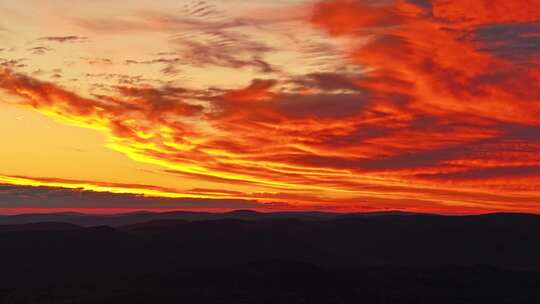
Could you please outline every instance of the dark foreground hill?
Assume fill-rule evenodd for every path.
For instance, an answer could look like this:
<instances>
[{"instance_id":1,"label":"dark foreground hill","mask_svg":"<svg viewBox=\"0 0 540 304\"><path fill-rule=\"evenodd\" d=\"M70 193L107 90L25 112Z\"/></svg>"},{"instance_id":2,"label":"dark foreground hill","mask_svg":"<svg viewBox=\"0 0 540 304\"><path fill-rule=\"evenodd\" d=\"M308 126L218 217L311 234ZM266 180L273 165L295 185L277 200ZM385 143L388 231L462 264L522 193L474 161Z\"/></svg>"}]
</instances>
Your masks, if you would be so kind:
<instances>
[{"instance_id":1,"label":"dark foreground hill","mask_svg":"<svg viewBox=\"0 0 540 304\"><path fill-rule=\"evenodd\" d=\"M242 212L247 219L228 218L211 220L162 219L114 227L103 226L85 227L62 223L39 223L20 225L0 226L1 260L0 303L310 303L482 303L534 303L539 301L540 275L540 216L509 214L455 217L402 214L391 214L371 216L350 215L316 216L261 216Z\"/></svg>"},{"instance_id":2,"label":"dark foreground hill","mask_svg":"<svg viewBox=\"0 0 540 304\"><path fill-rule=\"evenodd\" d=\"M167 271L143 273L114 272L108 273L40 273L18 280L4 276L0 277L0 303L21 304L52 303L56 304L79 303L91 304L106 303L116 304L179 303L265 303L280 304L319 303L323 304L356 303L385 304L389 303L406 304L494 303L525 304L540 303L540 272L515 272L482 266L470 267L453 266L416 268L394 267L378 267L342 270L329 270L308 264L267 260L258 262L204 270Z\"/></svg>"}]
</instances>

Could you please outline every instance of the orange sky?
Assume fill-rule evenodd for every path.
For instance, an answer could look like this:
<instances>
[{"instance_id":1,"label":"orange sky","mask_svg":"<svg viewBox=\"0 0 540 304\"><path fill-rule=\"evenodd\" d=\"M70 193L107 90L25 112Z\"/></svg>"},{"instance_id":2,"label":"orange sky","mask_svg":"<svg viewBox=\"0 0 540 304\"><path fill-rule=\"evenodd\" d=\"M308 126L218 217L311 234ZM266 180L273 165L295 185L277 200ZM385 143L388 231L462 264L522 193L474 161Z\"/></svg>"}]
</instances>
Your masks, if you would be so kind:
<instances>
[{"instance_id":1,"label":"orange sky","mask_svg":"<svg viewBox=\"0 0 540 304\"><path fill-rule=\"evenodd\" d=\"M218 0L56 1L21 0L0 2L0 130L3 134L0 168L0 211L106 209L224 209L369 211L394 209L446 213L473 213L499 211L540 212L540 0L406 0L262 1Z\"/></svg>"}]
</instances>

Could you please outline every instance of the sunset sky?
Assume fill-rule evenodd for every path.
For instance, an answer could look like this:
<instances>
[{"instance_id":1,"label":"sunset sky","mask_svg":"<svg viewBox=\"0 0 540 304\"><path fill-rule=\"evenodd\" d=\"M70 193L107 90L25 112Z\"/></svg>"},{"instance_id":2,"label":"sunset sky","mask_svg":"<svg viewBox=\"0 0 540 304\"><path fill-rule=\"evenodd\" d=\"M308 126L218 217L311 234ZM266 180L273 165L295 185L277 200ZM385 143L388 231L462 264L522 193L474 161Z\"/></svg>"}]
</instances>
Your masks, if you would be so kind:
<instances>
[{"instance_id":1,"label":"sunset sky","mask_svg":"<svg viewBox=\"0 0 540 304\"><path fill-rule=\"evenodd\" d=\"M0 213L71 210L103 211L188 209L193 210L223 210L245 208L266 211L279 210L373 211L390 210L448 213L477 213L507 211L540 213L540 0L175 0L0 0Z\"/></svg>"}]
</instances>

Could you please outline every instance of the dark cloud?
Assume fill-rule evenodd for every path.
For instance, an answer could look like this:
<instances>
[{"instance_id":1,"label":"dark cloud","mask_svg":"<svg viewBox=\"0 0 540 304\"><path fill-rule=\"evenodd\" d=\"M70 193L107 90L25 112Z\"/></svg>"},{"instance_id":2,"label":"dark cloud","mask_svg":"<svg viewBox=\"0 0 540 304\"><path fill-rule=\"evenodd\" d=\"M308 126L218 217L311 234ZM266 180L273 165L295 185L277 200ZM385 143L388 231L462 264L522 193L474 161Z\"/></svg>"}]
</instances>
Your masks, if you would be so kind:
<instances>
[{"instance_id":1,"label":"dark cloud","mask_svg":"<svg viewBox=\"0 0 540 304\"><path fill-rule=\"evenodd\" d=\"M270 105L275 111L292 118L297 117L329 118L338 119L342 117L348 117L356 115L365 110L369 105L369 97L361 93L325 94L324 93L311 95L282 95L273 99Z\"/></svg>"},{"instance_id":2,"label":"dark cloud","mask_svg":"<svg viewBox=\"0 0 540 304\"><path fill-rule=\"evenodd\" d=\"M114 63L112 59L108 58L81 58L84 60L89 64L92 65L111 65Z\"/></svg>"},{"instance_id":3,"label":"dark cloud","mask_svg":"<svg viewBox=\"0 0 540 304\"><path fill-rule=\"evenodd\" d=\"M306 75L294 81L294 83L301 85L308 88L315 88L319 89L323 91L336 91L341 90L358 91L361 89L357 83L359 76L355 75L348 75L344 73L331 73L327 72L325 73L314 73Z\"/></svg>"},{"instance_id":4,"label":"dark cloud","mask_svg":"<svg viewBox=\"0 0 540 304\"><path fill-rule=\"evenodd\" d=\"M88 38L89 37L87 37L71 35L69 36L47 36L38 38L38 40L55 42L64 43L87 42Z\"/></svg>"},{"instance_id":5,"label":"dark cloud","mask_svg":"<svg viewBox=\"0 0 540 304\"><path fill-rule=\"evenodd\" d=\"M476 168L475 168L457 172L451 172L440 174L421 174L416 177L430 180L451 181L457 181L480 180L484 181L492 179L503 178L531 177L540 176L540 166L511 166L509 167Z\"/></svg>"},{"instance_id":6,"label":"dark cloud","mask_svg":"<svg viewBox=\"0 0 540 304\"><path fill-rule=\"evenodd\" d=\"M171 64L180 62L181 58L156 58L156 59L140 61L130 59L123 62L127 65L134 64L148 65L155 64Z\"/></svg>"},{"instance_id":7,"label":"dark cloud","mask_svg":"<svg viewBox=\"0 0 540 304\"><path fill-rule=\"evenodd\" d=\"M474 31L474 39L480 43L480 49L497 55L498 56L516 61L520 61L526 63L529 57L540 55L540 21L536 22L514 23L491 24L478 27Z\"/></svg>"},{"instance_id":8,"label":"dark cloud","mask_svg":"<svg viewBox=\"0 0 540 304\"><path fill-rule=\"evenodd\" d=\"M427 9L431 9L433 5L432 2L432 0L405 0L408 2L419 6Z\"/></svg>"},{"instance_id":9,"label":"dark cloud","mask_svg":"<svg viewBox=\"0 0 540 304\"><path fill-rule=\"evenodd\" d=\"M467 144L453 147L447 147L436 150L399 153L399 154L386 157L374 158L355 158L337 157L317 155L303 155L299 156L291 155L283 155L282 160L311 166L342 169L350 169L358 172L379 171L385 171L411 169L435 166L439 164L443 161L468 157L475 149L473 145Z\"/></svg>"},{"instance_id":10,"label":"dark cloud","mask_svg":"<svg viewBox=\"0 0 540 304\"><path fill-rule=\"evenodd\" d=\"M29 209L33 208L62 209L66 208L69 209L213 209L211 208L228 209L257 208L265 205L256 201L233 199L210 199L188 198L166 198L146 197L137 195L125 194L118 194L99 192L87 191L79 189L68 189L49 187L37 187L10 185L0 185L0 213L5 209Z\"/></svg>"},{"instance_id":11,"label":"dark cloud","mask_svg":"<svg viewBox=\"0 0 540 304\"><path fill-rule=\"evenodd\" d=\"M181 34L178 34L174 40L178 45L178 55L182 60L182 64L186 64L199 67L216 66L236 69L241 68L251 68L263 73L268 73L277 72L276 68L264 60L264 55L274 50L274 49L264 43L255 41L246 35L229 32L223 29L214 29L210 30L187 31ZM198 40L192 39L186 39L189 37L198 37Z\"/></svg>"},{"instance_id":12,"label":"dark cloud","mask_svg":"<svg viewBox=\"0 0 540 304\"><path fill-rule=\"evenodd\" d=\"M19 59L8 59L0 58L0 67L6 68L9 69L23 68L27 66L24 62L28 59L23 58Z\"/></svg>"},{"instance_id":13,"label":"dark cloud","mask_svg":"<svg viewBox=\"0 0 540 304\"><path fill-rule=\"evenodd\" d=\"M145 60L141 61L130 59L124 61L124 65L152 65L159 64L164 66L160 71L165 75L169 75L173 76L179 74L181 71L179 67L183 64L181 58L176 57L170 58L166 58L160 57L158 58L149 60ZM164 53L159 56L170 56L170 53Z\"/></svg>"},{"instance_id":14,"label":"dark cloud","mask_svg":"<svg viewBox=\"0 0 540 304\"><path fill-rule=\"evenodd\" d=\"M36 46L38 47L34 47L27 49L33 54L38 55L42 55L50 51L52 51L52 49L48 47L40 46Z\"/></svg>"}]
</instances>

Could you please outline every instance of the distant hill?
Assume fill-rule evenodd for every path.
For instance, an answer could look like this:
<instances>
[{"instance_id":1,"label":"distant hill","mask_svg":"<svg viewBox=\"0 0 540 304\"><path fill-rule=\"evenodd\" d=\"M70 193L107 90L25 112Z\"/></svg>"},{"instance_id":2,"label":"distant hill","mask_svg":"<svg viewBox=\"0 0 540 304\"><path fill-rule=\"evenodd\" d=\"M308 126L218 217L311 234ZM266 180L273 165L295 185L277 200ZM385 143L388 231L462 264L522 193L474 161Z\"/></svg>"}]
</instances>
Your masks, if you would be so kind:
<instances>
[{"instance_id":1,"label":"distant hill","mask_svg":"<svg viewBox=\"0 0 540 304\"><path fill-rule=\"evenodd\" d=\"M356 217L369 217L391 215L414 215L414 213L396 212L392 211L388 212L358 213L344 214L340 213L312 212L279 212L263 213L250 210L237 210L224 213L194 212L185 211L163 212L135 212L119 214L103 215L96 215L70 212L66 213L21 214L20 215L0 216L0 225L17 224L25 224L39 222L60 222L69 223L82 226L93 226L104 225L116 227L144 222L160 220L175 220L194 221L228 219L258 220L265 219L283 219L288 218L308 220L317 220Z\"/></svg>"}]
</instances>

